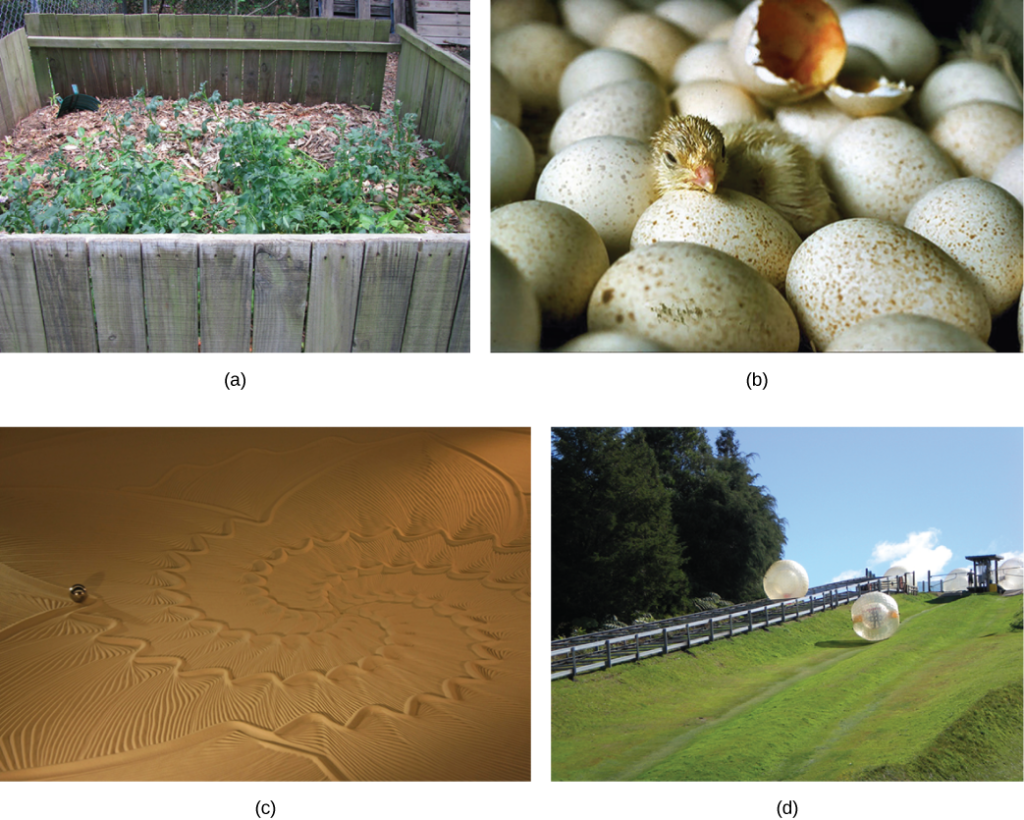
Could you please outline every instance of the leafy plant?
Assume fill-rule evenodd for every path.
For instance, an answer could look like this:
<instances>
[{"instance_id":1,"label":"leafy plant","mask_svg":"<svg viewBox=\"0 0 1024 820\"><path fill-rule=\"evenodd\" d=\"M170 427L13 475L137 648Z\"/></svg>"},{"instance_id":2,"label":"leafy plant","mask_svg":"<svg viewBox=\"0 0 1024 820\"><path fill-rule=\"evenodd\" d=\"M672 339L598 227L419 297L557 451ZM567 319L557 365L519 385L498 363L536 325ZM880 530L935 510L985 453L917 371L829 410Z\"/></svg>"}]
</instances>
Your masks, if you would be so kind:
<instances>
[{"instance_id":1,"label":"leafy plant","mask_svg":"<svg viewBox=\"0 0 1024 820\"><path fill-rule=\"evenodd\" d=\"M415 131L416 115L402 115L399 104L381 118L380 129L365 125L349 129L344 117L337 117L333 135L337 141L332 162L322 165L296 146L308 134L308 123L276 127L268 115L252 120L222 117L242 104L238 99L225 104L217 91L207 96L204 84L195 94L168 104L159 96L148 99L139 90L122 116L108 115L109 133L92 137L81 128L42 164L26 164L24 155L4 154L0 179L0 230L12 232L113 233L214 232L259 233L392 233L418 229L413 212L440 205L457 211L468 199L468 186L436 156L437 143L421 140ZM210 138L217 147L217 165L204 176L187 176L171 161L177 156L200 157ZM192 102L210 109L201 122L183 116ZM160 114L169 110L173 127ZM143 132L133 126L138 120L146 124Z\"/></svg>"}]
</instances>

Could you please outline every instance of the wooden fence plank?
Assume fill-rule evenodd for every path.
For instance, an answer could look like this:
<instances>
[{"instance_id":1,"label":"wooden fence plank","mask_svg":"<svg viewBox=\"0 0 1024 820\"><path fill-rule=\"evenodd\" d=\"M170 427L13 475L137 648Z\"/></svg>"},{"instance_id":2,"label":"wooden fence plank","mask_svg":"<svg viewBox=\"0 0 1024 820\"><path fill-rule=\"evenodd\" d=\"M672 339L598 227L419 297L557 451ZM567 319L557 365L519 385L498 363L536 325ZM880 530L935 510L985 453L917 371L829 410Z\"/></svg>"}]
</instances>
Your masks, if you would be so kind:
<instances>
[{"instance_id":1,"label":"wooden fence plank","mask_svg":"<svg viewBox=\"0 0 1024 820\"><path fill-rule=\"evenodd\" d=\"M0 127L5 135L13 132L19 119L17 112L15 81L17 71L11 46L13 34L0 39Z\"/></svg>"},{"instance_id":2,"label":"wooden fence plank","mask_svg":"<svg viewBox=\"0 0 1024 820\"><path fill-rule=\"evenodd\" d=\"M278 52L271 50L260 50L259 57L258 100L262 102L273 102L276 82ZM279 28L278 17L268 17L262 21L261 38L274 39L279 38Z\"/></svg>"},{"instance_id":3,"label":"wooden fence plank","mask_svg":"<svg viewBox=\"0 0 1024 820\"><path fill-rule=\"evenodd\" d=\"M164 96L161 84L161 54L159 48L145 48L143 53L146 81L146 96ZM143 36L152 39L159 39L159 16L152 14L138 15Z\"/></svg>"},{"instance_id":4,"label":"wooden fence plank","mask_svg":"<svg viewBox=\"0 0 1024 820\"><path fill-rule=\"evenodd\" d=\"M282 102L290 99L294 57L294 51L285 52L278 52L274 77L273 100ZM294 40L297 30L295 18L283 17L278 19L278 29L277 38L285 40Z\"/></svg>"},{"instance_id":5,"label":"wooden fence plank","mask_svg":"<svg viewBox=\"0 0 1024 820\"><path fill-rule=\"evenodd\" d=\"M83 90L85 72L82 63L83 51L78 49L64 51L63 58L64 72L62 86L55 89L57 94L63 97L69 96L73 93L72 86L79 85L79 91ZM77 28L74 20L68 19L71 15L55 15L58 35L62 37L73 37L77 35Z\"/></svg>"},{"instance_id":6,"label":"wooden fence plank","mask_svg":"<svg viewBox=\"0 0 1024 820\"><path fill-rule=\"evenodd\" d=\"M145 313L143 298L141 245L143 240L136 238L122 238L104 237L90 240L88 244L89 261L96 315L98 344L100 352L145 352L147 348Z\"/></svg>"},{"instance_id":7,"label":"wooden fence plank","mask_svg":"<svg viewBox=\"0 0 1024 820\"><path fill-rule=\"evenodd\" d=\"M312 245L310 291L305 352L351 352L357 312L361 272L366 241L352 238L315 239Z\"/></svg>"},{"instance_id":8,"label":"wooden fence plank","mask_svg":"<svg viewBox=\"0 0 1024 820\"><path fill-rule=\"evenodd\" d=\"M231 100L227 93L227 52L220 45L220 40L215 44L210 44L210 84L206 88L206 93L211 94L215 91L219 91L222 100ZM210 37L227 39L227 17L221 16L210 17Z\"/></svg>"},{"instance_id":9,"label":"wooden fence plank","mask_svg":"<svg viewBox=\"0 0 1024 820\"><path fill-rule=\"evenodd\" d=\"M374 42L351 40L337 41L244 37L244 28L242 35L236 38L228 37L212 37L204 39L169 36L163 37L137 36L115 37L34 36L29 38L29 47L71 50L102 50L107 51L125 48L162 49L219 48L229 51L273 50L278 51L343 52L368 53L379 55L399 51L401 46L385 42ZM315 25L322 26L325 21L315 20ZM302 21L296 20L297 27Z\"/></svg>"},{"instance_id":10,"label":"wooden fence plank","mask_svg":"<svg viewBox=\"0 0 1024 820\"><path fill-rule=\"evenodd\" d=\"M311 241L298 239L261 239L254 249L254 293L253 352L300 352L302 347L307 295L309 285Z\"/></svg>"},{"instance_id":11,"label":"wooden fence plank","mask_svg":"<svg viewBox=\"0 0 1024 820\"><path fill-rule=\"evenodd\" d=\"M304 98L305 93L308 53L295 51L292 58L292 81L288 101L293 103L297 103ZM296 40L305 41L309 39L311 20L307 18L295 19L295 28Z\"/></svg>"},{"instance_id":12,"label":"wooden fence plank","mask_svg":"<svg viewBox=\"0 0 1024 820\"><path fill-rule=\"evenodd\" d=\"M127 50L128 70L131 96L146 88L146 73L144 52L140 49L133 48ZM125 18L126 35L130 37L142 37L142 22L139 15L131 15Z\"/></svg>"},{"instance_id":13,"label":"wooden fence plank","mask_svg":"<svg viewBox=\"0 0 1024 820\"><path fill-rule=\"evenodd\" d=\"M349 101L353 100L353 84L355 60L356 56L354 52L344 52L337 55L338 73L335 85L335 93L334 102ZM345 18L336 18L341 23L343 39L348 40L354 39L358 33L357 21Z\"/></svg>"},{"instance_id":14,"label":"wooden fence plank","mask_svg":"<svg viewBox=\"0 0 1024 820\"><path fill-rule=\"evenodd\" d=\"M468 246L466 242L447 244L424 243L419 250L401 348L403 352L445 352L448 348L453 321L458 301Z\"/></svg>"},{"instance_id":15,"label":"wooden fence plank","mask_svg":"<svg viewBox=\"0 0 1024 820\"><path fill-rule=\"evenodd\" d=\"M79 237L33 237L0 238L0 350L196 351L327 351L468 350L469 273L466 238L376 237Z\"/></svg>"},{"instance_id":16,"label":"wooden fence plank","mask_svg":"<svg viewBox=\"0 0 1024 820\"><path fill-rule=\"evenodd\" d=\"M245 238L222 236L201 237L199 242L201 343L200 351L205 353L218 352L249 352L251 344L252 314L253 263L254 242Z\"/></svg>"},{"instance_id":17,"label":"wooden fence plank","mask_svg":"<svg viewBox=\"0 0 1024 820\"><path fill-rule=\"evenodd\" d=\"M206 46L198 45L191 50L191 59L193 59L193 82L194 88L188 93L194 93L199 90L206 80L206 91L208 95L213 93L212 75L210 73L210 49ZM210 39L210 14L193 14L193 39L198 40L205 40Z\"/></svg>"},{"instance_id":18,"label":"wooden fence plank","mask_svg":"<svg viewBox=\"0 0 1024 820\"><path fill-rule=\"evenodd\" d=\"M198 82L196 78L195 67L197 53L201 50L198 45L185 50L177 49L177 59L178 73L177 78L178 98L186 98L198 89ZM174 34L175 38L181 37L193 40L193 15L173 15L175 29Z\"/></svg>"},{"instance_id":19,"label":"wooden fence plank","mask_svg":"<svg viewBox=\"0 0 1024 820\"><path fill-rule=\"evenodd\" d=\"M33 253L40 304L45 330L48 350L52 352L96 352L97 346L87 268L87 248L81 237L46 236L33 239Z\"/></svg>"},{"instance_id":20,"label":"wooden fence plank","mask_svg":"<svg viewBox=\"0 0 1024 820\"><path fill-rule=\"evenodd\" d=\"M462 275L462 288L459 292L459 304L455 312L455 319L452 323L452 336L447 353L472 353L473 349L471 345L473 325L472 307L473 301L472 287L473 277L472 264L473 246L466 245L466 267Z\"/></svg>"},{"instance_id":21,"label":"wooden fence plank","mask_svg":"<svg viewBox=\"0 0 1024 820\"><path fill-rule=\"evenodd\" d=\"M160 56L160 89L159 94L163 95L164 99L176 99L184 95L178 90L178 52L167 45L162 45L159 52ZM176 42L178 33L175 14L160 14L160 35L165 43Z\"/></svg>"},{"instance_id":22,"label":"wooden fence plank","mask_svg":"<svg viewBox=\"0 0 1024 820\"><path fill-rule=\"evenodd\" d=\"M227 88L225 100L242 99L243 75L243 51L228 51L226 59L227 65ZM235 40L240 40L244 38L244 18L237 16L228 16L228 39Z\"/></svg>"},{"instance_id":23,"label":"wooden fence plank","mask_svg":"<svg viewBox=\"0 0 1024 820\"><path fill-rule=\"evenodd\" d=\"M104 50L83 50L82 62L84 74L78 84L80 92L102 99L108 99L116 96L111 79L110 54ZM72 15L76 35L84 37L102 36L107 29L106 15Z\"/></svg>"},{"instance_id":24,"label":"wooden fence plank","mask_svg":"<svg viewBox=\"0 0 1024 820\"><path fill-rule=\"evenodd\" d=\"M50 75L49 54L45 48L29 50L32 62L36 89L41 105L49 101L54 92ZM26 35L40 34L39 14L25 14L26 29Z\"/></svg>"},{"instance_id":25,"label":"wooden fence plank","mask_svg":"<svg viewBox=\"0 0 1024 820\"><path fill-rule=\"evenodd\" d=\"M244 51L243 62L243 84L242 97L245 102L253 102L258 100L259 94L259 77L261 53L258 44ZM256 40L261 39L262 19L246 17L243 28L245 40Z\"/></svg>"},{"instance_id":26,"label":"wooden fence plank","mask_svg":"<svg viewBox=\"0 0 1024 820\"><path fill-rule=\"evenodd\" d=\"M147 237L142 246L142 265L146 305L149 348L151 352L195 352L198 348L197 242L191 237Z\"/></svg>"},{"instance_id":27,"label":"wooden fence plank","mask_svg":"<svg viewBox=\"0 0 1024 820\"><path fill-rule=\"evenodd\" d=\"M323 99L327 102L333 102L337 101L341 53L327 52L325 56L322 90ZM325 40L329 42L334 41L342 41L346 39L344 33L346 20L341 19L329 19L324 21L325 29Z\"/></svg>"},{"instance_id":28,"label":"wooden fence plank","mask_svg":"<svg viewBox=\"0 0 1024 820\"><path fill-rule=\"evenodd\" d=\"M39 300L33 255L34 238L12 237L5 241L0 257L0 352L45 352L47 347L44 323Z\"/></svg>"},{"instance_id":29,"label":"wooden fence plank","mask_svg":"<svg viewBox=\"0 0 1024 820\"><path fill-rule=\"evenodd\" d=\"M306 72L305 97L299 101L307 105L318 105L323 102L323 79L325 56L325 52L308 52L306 63ZM326 33L326 22L318 19L310 19L309 39L316 41L324 40Z\"/></svg>"},{"instance_id":30,"label":"wooden fence plank","mask_svg":"<svg viewBox=\"0 0 1024 820\"><path fill-rule=\"evenodd\" d=\"M121 98L132 96L134 92L131 88L131 79L128 64L128 51L124 49L110 51L109 57L111 74L110 79L110 86L113 96ZM106 31L110 37L127 37L126 19L124 15L110 14L105 16Z\"/></svg>"},{"instance_id":31,"label":"wooden fence plank","mask_svg":"<svg viewBox=\"0 0 1024 820\"><path fill-rule=\"evenodd\" d=\"M13 72L6 77L9 84L13 82L15 86L12 90L12 95L15 106L15 116L19 121L40 107L38 97L35 88L32 65L27 45L27 39L23 29L19 29L6 37L9 51L10 64L5 71Z\"/></svg>"},{"instance_id":32,"label":"wooden fence plank","mask_svg":"<svg viewBox=\"0 0 1024 820\"><path fill-rule=\"evenodd\" d=\"M357 352L400 351L418 250L418 241L405 237L390 236L367 241L360 287L359 305L352 349Z\"/></svg>"}]
</instances>

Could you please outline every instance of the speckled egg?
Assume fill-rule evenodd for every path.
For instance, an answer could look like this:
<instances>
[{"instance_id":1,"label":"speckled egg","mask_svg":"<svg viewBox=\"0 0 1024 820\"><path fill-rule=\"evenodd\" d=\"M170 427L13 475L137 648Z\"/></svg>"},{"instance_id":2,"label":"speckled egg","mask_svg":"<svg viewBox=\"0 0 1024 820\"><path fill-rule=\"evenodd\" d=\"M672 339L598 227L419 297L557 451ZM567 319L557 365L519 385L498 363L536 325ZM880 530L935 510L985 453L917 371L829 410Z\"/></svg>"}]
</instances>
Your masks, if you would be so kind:
<instances>
[{"instance_id":1,"label":"speckled egg","mask_svg":"<svg viewBox=\"0 0 1024 820\"><path fill-rule=\"evenodd\" d=\"M1010 149L997 164L993 172L989 178L991 182L998 185L1015 197L1020 202L1024 202L1024 142Z\"/></svg>"},{"instance_id":2,"label":"speckled egg","mask_svg":"<svg viewBox=\"0 0 1024 820\"><path fill-rule=\"evenodd\" d=\"M929 133L933 141L950 155L964 175L989 179L1002 157L1012 148L1019 143L1024 132L1024 116L1020 111L998 103L988 102L974 102L960 105L945 112L936 122Z\"/></svg>"},{"instance_id":3,"label":"speckled egg","mask_svg":"<svg viewBox=\"0 0 1024 820\"><path fill-rule=\"evenodd\" d=\"M563 111L554 125L549 142L550 153L556 154L571 144L586 138L605 135L626 137L642 141L648 141L669 115L670 109L667 94L660 86L643 80L629 80L599 87Z\"/></svg>"},{"instance_id":4,"label":"speckled egg","mask_svg":"<svg viewBox=\"0 0 1024 820\"><path fill-rule=\"evenodd\" d=\"M724 0L663 0L654 9L654 13L679 27L694 39L704 39L717 26L735 19L736 11Z\"/></svg>"},{"instance_id":5,"label":"speckled egg","mask_svg":"<svg viewBox=\"0 0 1024 820\"><path fill-rule=\"evenodd\" d=\"M817 350L824 350L838 334L867 318L888 313L910 313L929 316L954 324L982 341L987 341L991 328L991 315L983 292L957 262L930 241L888 220L861 218L841 221L824 227L804 241L792 257L786 282L786 296L803 330Z\"/></svg>"},{"instance_id":6,"label":"speckled egg","mask_svg":"<svg viewBox=\"0 0 1024 820\"><path fill-rule=\"evenodd\" d=\"M808 100L777 107L775 111L775 123L802 144L819 160L823 157L828 144L833 136L853 121L852 117L840 111L823 94Z\"/></svg>"},{"instance_id":7,"label":"speckled egg","mask_svg":"<svg viewBox=\"0 0 1024 820\"><path fill-rule=\"evenodd\" d=\"M930 317L911 314L886 314L867 319L840 333L827 347L826 352L995 352L988 345L954 325Z\"/></svg>"},{"instance_id":8,"label":"speckled egg","mask_svg":"<svg viewBox=\"0 0 1024 820\"><path fill-rule=\"evenodd\" d=\"M614 353L631 352L667 352L669 348L648 339L615 331L601 331L580 335L556 350L556 352L610 352Z\"/></svg>"},{"instance_id":9,"label":"speckled egg","mask_svg":"<svg viewBox=\"0 0 1024 820\"><path fill-rule=\"evenodd\" d=\"M532 184L535 170L535 157L533 149L525 135L516 127L502 118L491 115L491 206L495 207L525 198Z\"/></svg>"},{"instance_id":10,"label":"speckled egg","mask_svg":"<svg viewBox=\"0 0 1024 820\"><path fill-rule=\"evenodd\" d=\"M936 187L917 202L908 216L905 227L927 238L952 256L975 280L984 292L993 315L999 315L1016 303L1024 283L1024 210L1015 198L997 185L978 178L961 178Z\"/></svg>"},{"instance_id":11,"label":"speckled egg","mask_svg":"<svg viewBox=\"0 0 1024 820\"><path fill-rule=\"evenodd\" d=\"M646 61L655 71L663 83L667 84L671 81L673 68L679 56L693 44L694 40L673 24L652 14L638 12L617 18L606 30L601 42L604 47L617 49L631 53Z\"/></svg>"},{"instance_id":12,"label":"speckled egg","mask_svg":"<svg viewBox=\"0 0 1024 820\"><path fill-rule=\"evenodd\" d=\"M672 100L677 111L681 114L703 117L719 127L729 123L764 120L768 118L764 109L754 98L742 88L734 83L721 81L707 80L679 85L672 94Z\"/></svg>"},{"instance_id":13,"label":"speckled egg","mask_svg":"<svg viewBox=\"0 0 1024 820\"><path fill-rule=\"evenodd\" d=\"M537 186L536 199L564 205L580 214L597 230L613 260L629 250L630 238L637 220L656 198L655 177L648 144L641 141L618 137L594 137L574 143L551 159L540 176Z\"/></svg>"},{"instance_id":14,"label":"speckled egg","mask_svg":"<svg viewBox=\"0 0 1024 820\"><path fill-rule=\"evenodd\" d=\"M790 261L800 242L800 237L786 219L765 203L751 196L728 189L720 189L714 195L698 190L676 190L667 192L647 209L637 223L632 236L632 248L663 242L689 242L715 248L749 265L774 287L781 289L784 285Z\"/></svg>"},{"instance_id":15,"label":"speckled egg","mask_svg":"<svg viewBox=\"0 0 1024 820\"><path fill-rule=\"evenodd\" d=\"M539 350L541 334L541 319L539 306L530 286L512 263L499 251L492 247L490 265L491 317L490 325L491 339L491 350L495 352L533 352Z\"/></svg>"},{"instance_id":16,"label":"speckled egg","mask_svg":"<svg viewBox=\"0 0 1024 820\"><path fill-rule=\"evenodd\" d=\"M939 45L935 38L919 20L894 10L875 6L863 6L841 13L840 22L848 46L859 46L876 54L885 66L889 80L903 80L912 85L920 84L938 63L940 55Z\"/></svg>"},{"instance_id":17,"label":"speckled egg","mask_svg":"<svg viewBox=\"0 0 1024 820\"><path fill-rule=\"evenodd\" d=\"M565 26L571 32L589 44L598 45L607 29L617 18L633 12L633 8L620 0L560 0L559 6Z\"/></svg>"},{"instance_id":18,"label":"speckled egg","mask_svg":"<svg viewBox=\"0 0 1024 820\"><path fill-rule=\"evenodd\" d=\"M729 58L727 43L723 41L705 41L694 45L679 57L673 69L673 80L676 85L706 80L718 80L735 83L735 79Z\"/></svg>"},{"instance_id":19,"label":"speckled egg","mask_svg":"<svg viewBox=\"0 0 1024 820\"><path fill-rule=\"evenodd\" d=\"M945 112L959 105L971 102L987 101L1003 104L1020 111L1022 104L1019 96L1011 81L1000 68L992 64L974 60L962 59L949 62L939 67L929 75L922 86L916 103L920 121L929 129Z\"/></svg>"},{"instance_id":20,"label":"speckled egg","mask_svg":"<svg viewBox=\"0 0 1024 820\"><path fill-rule=\"evenodd\" d=\"M598 48L586 52L575 59L567 66L561 78L559 88L559 99L561 108L565 110L595 90L604 86L629 80L642 80L661 86L661 80L650 66L638 57L616 49Z\"/></svg>"},{"instance_id":21,"label":"speckled egg","mask_svg":"<svg viewBox=\"0 0 1024 820\"><path fill-rule=\"evenodd\" d=\"M509 81L502 73L492 66L491 71L491 94L490 113L503 119L515 126L519 127L521 121L522 107L517 93Z\"/></svg>"},{"instance_id":22,"label":"speckled egg","mask_svg":"<svg viewBox=\"0 0 1024 820\"><path fill-rule=\"evenodd\" d=\"M493 38L491 45L491 63L505 75L516 90L524 109L540 111L557 110L559 83L563 72L572 60L588 49L586 44L555 24L543 22L528 22L502 31Z\"/></svg>"},{"instance_id":23,"label":"speckled egg","mask_svg":"<svg viewBox=\"0 0 1024 820\"><path fill-rule=\"evenodd\" d=\"M871 217L891 220L902 225L914 202L934 187L959 176L956 168L947 156L923 131L894 117L863 117L854 121L834 135L827 146L822 163L823 175L840 213L848 217Z\"/></svg>"},{"instance_id":24,"label":"speckled egg","mask_svg":"<svg viewBox=\"0 0 1024 820\"><path fill-rule=\"evenodd\" d=\"M608 254L596 230L581 216L568 208L554 203L531 200L511 204L493 211L490 216L492 245L506 255L531 286L540 306L544 325L558 327L569 325L583 317L594 285L609 266Z\"/></svg>"},{"instance_id":25,"label":"speckled egg","mask_svg":"<svg viewBox=\"0 0 1024 820\"><path fill-rule=\"evenodd\" d=\"M594 288L588 311L589 331L616 330L649 339L677 351L796 351L800 335L792 312L780 293L747 265L715 249L688 243L670 242L641 247L624 256L609 269Z\"/></svg>"}]
</instances>

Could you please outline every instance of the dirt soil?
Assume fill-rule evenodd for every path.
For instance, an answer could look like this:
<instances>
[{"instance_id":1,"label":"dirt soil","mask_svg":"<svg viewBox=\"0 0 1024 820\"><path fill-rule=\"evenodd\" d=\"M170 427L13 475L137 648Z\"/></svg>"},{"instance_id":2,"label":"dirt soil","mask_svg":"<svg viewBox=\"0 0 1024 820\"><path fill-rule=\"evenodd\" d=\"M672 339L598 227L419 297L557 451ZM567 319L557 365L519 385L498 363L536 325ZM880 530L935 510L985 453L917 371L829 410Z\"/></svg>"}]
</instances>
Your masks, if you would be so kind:
<instances>
[{"instance_id":1,"label":"dirt soil","mask_svg":"<svg viewBox=\"0 0 1024 820\"><path fill-rule=\"evenodd\" d=\"M229 100L216 104L216 116L222 120L251 121L270 116L272 126L282 129L305 122L310 127L304 136L292 142L293 146L326 167L333 164L337 135L327 129L338 128L337 115L345 118L348 129L364 125L379 126L380 118L393 108L399 54L389 53L380 113L354 105L327 103L313 106L285 103L244 103L229 110ZM65 144L82 129L86 135L99 137L101 150L117 146L108 117L120 118L131 108L138 110L138 103L125 99L103 99L98 112L76 111L57 119L57 105L48 105L27 116L3 142L4 152L25 156L27 162L41 164L62 145L70 157L76 149ZM156 118L164 137L155 150L159 158L173 163L187 180L198 181L216 166L219 158L217 123L210 123L206 135L187 144L176 133L180 124L200 128L212 113L210 104L199 101L190 102L176 118L170 101L165 101ZM418 221L426 232L470 232L469 208L462 212L446 206L438 206L427 210L413 210L410 218ZM144 140L149 121L145 116L135 116L126 132ZM395 182L386 181L375 186L387 200L395 195ZM0 167L0 176L6 172L5 167Z\"/></svg>"}]
</instances>

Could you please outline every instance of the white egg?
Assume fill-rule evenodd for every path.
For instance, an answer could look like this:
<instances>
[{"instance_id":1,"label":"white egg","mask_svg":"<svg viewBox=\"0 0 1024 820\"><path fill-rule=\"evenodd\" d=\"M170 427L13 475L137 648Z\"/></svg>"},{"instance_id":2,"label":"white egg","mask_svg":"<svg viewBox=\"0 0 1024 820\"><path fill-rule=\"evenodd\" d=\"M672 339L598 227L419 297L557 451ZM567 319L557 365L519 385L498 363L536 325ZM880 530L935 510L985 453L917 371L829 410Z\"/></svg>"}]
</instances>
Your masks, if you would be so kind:
<instances>
[{"instance_id":1,"label":"white egg","mask_svg":"<svg viewBox=\"0 0 1024 820\"><path fill-rule=\"evenodd\" d=\"M613 264L594 288L588 311L589 331L613 330L638 335L677 351L796 351L800 339L795 317L781 295L749 266L715 249L693 244L669 242L637 248Z\"/></svg>"},{"instance_id":2,"label":"white egg","mask_svg":"<svg viewBox=\"0 0 1024 820\"><path fill-rule=\"evenodd\" d=\"M872 6L862 6L840 14L840 23L848 46L860 46L876 54L887 69L887 77L891 80L902 80L913 85L920 84L938 63L940 54L938 43L935 38L920 21L894 10Z\"/></svg>"},{"instance_id":3,"label":"white egg","mask_svg":"<svg viewBox=\"0 0 1024 820\"><path fill-rule=\"evenodd\" d=\"M825 352L995 352L988 345L954 325L930 317L910 314L886 314L867 319L843 331L828 346Z\"/></svg>"},{"instance_id":4,"label":"white egg","mask_svg":"<svg viewBox=\"0 0 1024 820\"><path fill-rule=\"evenodd\" d=\"M769 118L763 107L748 93L738 85L730 82L707 80L679 85L672 94L673 102L679 114L701 116L719 127L728 123L763 120Z\"/></svg>"},{"instance_id":5,"label":"white egg","mask_svg":"<svg viewBox=\"0 0 1024 820\"><path fill-rule=\"evenodd\" d=\"M993 316L1000 315L1017 302L1024 282L1024 210L1015 198L997 185L978 178L961 178L937 186L915 203L905 223L905 227L927 238L955 259L974 279L984 292Z\"/></svg>"},{"instance_id":6,"label":"white egg","mask_svg":"<svg viewBox=\"0 0 1024 820\"><path fill-rule=\"evenodd\" d=\"M552 158L542 173L537 185L536 199L561 204L579 213L595 228L603 240L612 260L628 251L632 231L638 219L656 197L654 170L650 158L650 148L645 142L620 137L595 137L576 142Z\"/></svg>"},{"instance_id":7,"label":"white egg","mask_svg":"<svg viewBox=\"0 0 1024 820\"><path fill-rule=\"evenodd\" d=\"M646 61L651 66L666 85L671 81L673 68L679 56L695 41L675 25L652 14L638 12L617 18L606 30L601 42L603 47L619 49L635 55Z\"/></svg>"},{"instance_id":8,"label":"white egg","mask_svg":"<svg viewBox=\"0 0 1024 820\"><path fill-rule=\"evenodd\" d=\"M718 25L734 19L736 15L732 7L723 0L665 0L655 7L654 13L679 27L694 39L704 39Z\"/></svg>"},{"instance_id":9,"label":"white egg","mask_svg":"<svg viewBox=\"0 0 1024 820\"><path fill-rule=\"evenodd\" d=\"M731 66L727 43L723 41L705 41L694 45L678 58L673 69L673 80L677 85L705 80L719 80L732 83L736 82Z\"/></svg>"},{"instance_id":10,"label":"white egg","mask_svg":"<svg viewBox=\"0 0 1024 820\"><path fill-rule=\"evenodd\" d=\"M975 60L962 59L949 62L939 67L929 75L922 85L917 102L918 116L925 128L931 128L946 111L964 103L986 101L1000 103L1020 111L1022 107L1021 99L1013 84L1001 69L994 65Z\"/></svg>"},{"instance_id":11,"label":"white egg","mask_svg":"<svg viewBox=\"0 0 1024 820\"><path fill-rule=\"evenodd\" d=\"M645 62L634 55L615 49L597 48L580 55L567 66L560 80L559 93L560 107L564 110L597 89L610 84L631 80L643 80L660 86L662 83L655 71Z\"/></svg>"},{"instance_id":12,"label":"white egg","mask_svg":"<svg viewBox=\"0 0 1024 820\"><path fill-rule=\"evenodd\" d=\"M914 202L934 187L959 176L955 167L945 154L924 132L912 125L890 117L866 117L852 122L833 136L825 152L822 163L823 176L841 213L848 217L872 217L892 220L902 225Z\"/></svg>"},{"instance_id":13,"label":"white egg","mask_svg":"<svg viewBox=\"0 0 1024 820\"><path fill-rule=\"evenodd\" d=\"M957 262L930 241L888 220L863 218L844 220L824 227L804 241L792 258L786 282L786 296L804 332L818 351L825 349L838 334L858 323L874 316L891 313L910 313L929 316L953 324L982 341L987 341L991 328L991 315L983 291Z\"/></svg>"},{"instance_id":14,"label":"white egg","mask_svg":"<svg viewBox=\"0 0 1024 820\"><path fill-rule=\"evenodd\" d=\"M651 340L615 331L600 331L580 335L556 350L558 352L664 352L670 349Z\"/></svg>"},{"instance_id":15,"label":"white egg","mask_svg":"<svg viewBox=\"0 0 1024 820\"><path fill-rule=\"evenodd\" d=\"M525 135L518 128L502 118L491 115L491 206L495 207L524 198L532 185L535 168L535 157L533 149Z\"/></svg>"},{"instance_id":16,"label":"white egg","mask_svg":"<svg viewBox=\"0 0 1024 820\"><path fill-rule=\"evenodd\" d=\"M491 350L495 352L530 352L539 350L541 334L541 323L540 310L530 285L505 256L492 246L490 264L491 317Z\"/></svg>"},{"instance_id":17,"label":"white egg","mask_svg":"<svg viewBox=\"0 0 1024 820\"><path fill-rule=\"evenodd\" d=\"M780 106L775 109L775 123L808 149L817 160L823 157L828 144L833 136L853 121L852 117L839 110L823 94L808 100Z\"/></svg>"},{"instance_id":18,"label":"white egg","mask_svg":"<svg viewBox=\"0 0 1024 820\"><path fill-rule=\"evenodd\" d=\"M1020 202L1024 202L1024 142L1010 149L997 164L990 178L991 181L1009 192Z\"/></svg>"},{"instance_id":19,"label":"white egg","mask_svg":"<svg viewBox=\"0 0 1024 820\"><path fill-rule=\"evenodd\" d=\"M572 33L591 45L598 45L608 27L619 17L632 13L633 9L621 0L560 0L559 5L565 26Z\"/></svg>"},{"instance_id":20,"label":"white egg","mask_svg":"<svg viewBox=\"0 0 1024 820\"><path fill-rule=\"evenodd\" d=\"M675 190L667 192L647 209L637 223L632 235L632 247L668 242L689 242L715 248L749 265L774 287L781 289L784 285L790 261L801 240L791 225L771 207L754 197L729 189L720 189L713 195L699 190Z\"/></svg>"}]
</instances>

